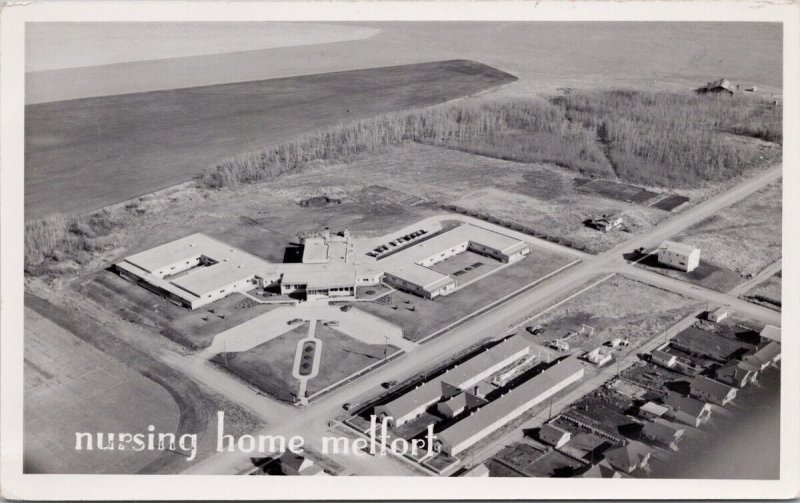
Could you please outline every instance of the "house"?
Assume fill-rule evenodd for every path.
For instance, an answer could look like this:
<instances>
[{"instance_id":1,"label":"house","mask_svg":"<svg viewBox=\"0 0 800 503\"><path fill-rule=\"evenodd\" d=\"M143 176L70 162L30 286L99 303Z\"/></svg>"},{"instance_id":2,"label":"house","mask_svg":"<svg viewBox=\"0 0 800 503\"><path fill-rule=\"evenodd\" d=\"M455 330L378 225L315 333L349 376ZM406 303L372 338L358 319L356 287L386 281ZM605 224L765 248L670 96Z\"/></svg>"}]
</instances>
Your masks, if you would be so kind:
<instances>
[{"instance_id":1,"label":"house","mask_svg":"<svg viewBox=\"0 0 800 503\"><path fill-rule=\"evenodd\" d=\"M659 365L666 368L671 368L675 366L677 362L677 357L664 351L656 349L651 352L651 359L652 363Z\"/></svg>"},{"instance_id":2,"label":"house","mask_svg":"<svg viewBox=\"0 0 800 503\"><path fill-rule=\"evenodd\" d=\"M580 476L584 478L624 478L628 476L616 470L609 465L606 460L604 460L592 466Z\"/></svg>"},{"instance_id":3,"label":"house","mask_svg":"<svg viewBox=\"0 0 800 503\"><path fill-rule=\"evenodd\" d=\"M489 477L490 473L489 468L483 463L481 463L468 470L461 474L462 477Z\"/></svg>"},{"instance_id":4,"label":"house","mask_svg":"<svg viewBox=\"0 0 800 503\"><path fill-rule=\"evenodd\" d=\"M726 384L741 388L757 379L758 373L761 369L760 365L754 365L750 363L742 361L731 361L724 365L718 368L715 372L716 379Z\"/></svg>"},{"instance_id":5,"label":"house","mask_svg":"<svg viewBox=\"0 0 800 503\"><path fill-rule=\"evenodd\" d=\"M712 93L721 93L731 95L735 94L734 88L730 82L726 79L722 78L717 80L709 82L705 85L697 89L697 92L701 94Z\"/></svg>"},{"instance_id":6,"label":"house","mask_svg":"<svg viewBox=\"0 0 800 503\"><path fill-rule=\"evenodd\" d=\"M767 324L760 332L760 336L765 339L768 339L774 341L781 341L781 329L775 326Z\"/></svg>"},{"instance_id":7,"label":"house","mask_svg":"<svg viewBox=\"0 0 800 503\"><path fill-rule=\"evenodd\" d=\"M629 474L635 470L645 468L649 461L652 450L643 444L633 441L626 445L609 450L605 454L605 458L611 466L613 468L622 472Z\"/></svg>"},{"instance_id":8,"label":"house","mask_svg":"<svg viewBox=\"0 0 800 503\"><path fill-rule=\"evenodd\" d=\"M592 219L589 222L589 226L595 229L599 230L603 232L608 232L614 229L618 228L622 226L622 218L618 216L602 215L602 218Z\"/></svg>"},{"instance_id":9,"label":"house","mask_svg":"<svg viewBox=\"0 0 800 503\"><path fill-rule=\"evenodd\" d=\"M557 449L568 443L571 438L571 433L556 426L550 423L547 423L542 426L539 431L538 436L541 441Z\"/></svg>"},{"instance_id":10,"label":"house","mask_svg":"<svg viewBox=\"0 0 800 503\"><path fill-rule=\"evenodd\" d=\"M773 364L781 360L780 343L773 341L764 344L747 354L742 359L742 361L758 368L763 371L772 364Z\"/></svg>"},{"instance_id":11,"label":"house","mask_svg":"<svg viewBox=\"0 0 800 503\"><path fill-rule=\"evenodd\" d=\"M700 249L687 244L670 241L664 241L659 247L657 253L658 263L666 266L686 272L691 272L699 266L700 260Z\"/></svg>"},{"instance_id":12,"label":"house","mask_svg":"<svg viewBox=\"0 0 800 503\"><path fill-rule=\"evenodd\" d=\"M715 309L711 311L707 314L707 319L715 323L719 323L728 317L730 314L729 308L725 306L720 306Z\"/></svg>"},{"instance_id":13,"label":"house","mask_svg":"<svg viewBox=\"0 0 800 503\"><path fill-rule=\"evenodd\" d=\"M325 476L328 474L310 459L300 454L297 454L290 451L285 451L278 459L282 475L298 476Z\"/></svg>"},{"instance_id":14,"label":"house","mask_svg":"<svg viewBox=\"0 0 800 503\"><path fill-rule=\"evenodd\" d=\"M677 444L684 434L684 429L676 428L660 422L647 422L642 429L642 433L645 438L655 443L673 450L677 450Z\"/></svg>"},{"instance_id":15,"label":"house","mask_svg":"<svg viewBox=\"0 0 800 503\"><path fill-rule=\"evenodd\" d=\"M639 408L639 415L644 418L650 420L663 417L670 409L666 407L652 402L647 402Z\"/></svg>"},{"instance_id":16,"label":"house","mask_svg":"<svg viewBox=\"0 0 800 503\"><path fill-rule=\"evenodd\" d=\"M674 416L675 420L694 427L698 427L709 419L711 414L711 405L689 397L685 397L674 392L670 392L667 396L664 404L670 408Z\"/></svg>"},{"instance_id":17,"label":"house","mask_svg":"<svg viewBox=\"0 0 800 503\"><path fill-rule=\"evenodd\" d=\"M589 352L585 354L585 359L591 363L597 366L603 366L609 363L614 359L611 353L606 351L606 349L601 346L596 348Z\"/></svg>"},{"instance_id":18,"label":"house","mask_svg":"<svg viewBox=\"0 0 800 503\"><path fill-rule=\"evenodd\" d=\"M701 400L723 406L735 398L737 392L736 388L709 378L704 376L698 376L693 379L691 386L690 395Z\"/></svg>"}]
</instances>

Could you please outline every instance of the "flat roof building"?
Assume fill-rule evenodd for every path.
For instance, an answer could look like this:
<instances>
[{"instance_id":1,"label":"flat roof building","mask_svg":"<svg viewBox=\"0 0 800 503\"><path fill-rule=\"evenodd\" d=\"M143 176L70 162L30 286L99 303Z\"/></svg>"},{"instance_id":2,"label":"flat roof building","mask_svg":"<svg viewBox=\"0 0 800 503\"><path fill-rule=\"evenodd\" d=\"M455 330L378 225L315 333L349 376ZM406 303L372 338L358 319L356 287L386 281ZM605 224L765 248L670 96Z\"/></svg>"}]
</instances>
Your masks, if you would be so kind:
<instances>
[{"instance_id":1,"label":"flat roof building","mask_svg":"<svg viewBox=\"0 0 800 503\"><path fill-rule=\"evenodd\" d=\"M453 457L520 416L530 409L583 377L585 368L573 355L554 364L549 368L477 410L468 416L445 429L437 434L438 448Z\"/></svg>"},{"instance_id":2,"label":"flat roof building","mask_svg":"<svg viewBox=\"0 0 800 503\"><path fill-rule=\"evenodd\" d=\"M515 335L483 351L462 363L438 376L422 384L392 401L376 407L375 411L376 415L393 418L389 423L398 427L422 414L431 405L441 400L450 398L457 395L462 391L474 386L487 377L526 356L530 351L530 344L522 337Z\"/></svg>"},{"instance_id":3,"label":"flat roof building","mask_svg":"<svg viewBox=\"0 0 800 503\"><path fill-rule=\"evenodd\" d=\"M120 275L153 291L178 304L194 309L215 301L231 293L281 283L281 294L304 294L306 298L348 296L354 296L356 287L377 285L383 280L395 287L430 299L456 291L457 281L454 277L432 269L435 264L468 250L492 257L504 263L516 262L530 253L531 245L519 239L471 224L463 224L365 266L356 264L353 239L347 229L340 235L333 235L328 231L304 238L302 263L273 263L199 233L182 238L127 257L115 266Z\"/></svg>"}]
</instances>

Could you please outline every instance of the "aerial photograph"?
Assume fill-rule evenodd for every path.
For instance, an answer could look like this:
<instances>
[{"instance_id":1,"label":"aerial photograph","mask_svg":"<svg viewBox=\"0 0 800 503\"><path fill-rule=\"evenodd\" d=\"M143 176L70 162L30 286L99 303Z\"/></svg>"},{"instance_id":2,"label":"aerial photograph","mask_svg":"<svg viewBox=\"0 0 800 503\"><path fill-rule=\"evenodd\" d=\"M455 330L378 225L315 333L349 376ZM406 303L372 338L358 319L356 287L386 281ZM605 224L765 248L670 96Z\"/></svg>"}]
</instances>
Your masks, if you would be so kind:
<instances>
[{"instance_id":1,"label":"aerial photograph","mask_svg":"<svg viewBox=\"0 0 800 503\"><path fill-rule=\"evenodd\" d=\"M24 472L28 474L167 474L281 476L521 477L778 480L781 476L781 380L783 28L778 22L386 21L164 22L36 22L25 27L24 186Z\"/></svg>"}]
</instances>

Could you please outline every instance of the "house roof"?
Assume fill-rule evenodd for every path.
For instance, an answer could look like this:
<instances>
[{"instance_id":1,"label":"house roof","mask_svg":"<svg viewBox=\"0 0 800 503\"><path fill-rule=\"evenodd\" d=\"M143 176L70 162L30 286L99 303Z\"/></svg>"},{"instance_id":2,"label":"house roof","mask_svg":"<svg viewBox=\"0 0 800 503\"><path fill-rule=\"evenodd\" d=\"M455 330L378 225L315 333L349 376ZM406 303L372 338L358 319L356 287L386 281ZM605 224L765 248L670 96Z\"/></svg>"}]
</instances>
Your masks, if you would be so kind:
<instances>
[{"instance_id":1,"label":"house roof","mask_svg":"<svg viewBox=\"0 0 800 503\"><path fill-rule=\"evenodd\" d=\"M666 407L657 404L653 402L648 402L640 407L640 410L656 416L661 416L666 413L669 409Z\"/></svg>"},{"instance_id":2,"label":"house roof","mask_svg":"<svg viewBox=\"0 0 800 503\"><path fill-rule=\"evenodd\" d=\"M737 382L747 378L751 373L759 370L758 368L745 362L731 361L716 370L716 375L719 377L724 377L729 376Z\"/></svg>"},{"instance_id":3,"label":"house roof","mask_svg":"<svg viewBox=\"0 0 800 503\"><path fill-rule=\"evenodd\" d=\"M682 435L683 430L679 428L674 428L665 424L657 422L649 422L644 425L642 432L647 436L666 443L670 443L678 436Z\"/></svg>"},{"instance_id":4,"label":"house roof","mask_svg":"<svg viewBox=\"0 0 800 503\"><path fill-rule=\"evenodd\" d=\"M666 240L661 243L658 249L665 249L673 253L687 256L691 254L696 250L700 251L695 247L686 243L682 243Z\"/></svg>"},{"instance_id":5,"label":"house roof","mask_svg":"<svg viewBox=\"0 0 800 503\"><path fill-rule=\"evenodd\" d=\"M565 435L570 436L572 435L569 432L560 428L556 426L551 423L545 423L541 428L538 435L541 440L547 443L552 445L556 445Z\"/></svg>"},{"instance_id":6,"label":"house roof","mask_svg":"<svg viewBox=\"0 0 800 503\"><path fill-rule=\"evenodd\" d=\"M665 404L675 410L697 417L709 406L703 402L690 397L685 397L674 392L669 392L665 400Z\"/></svg>"},{"instance_id":7,"label":"house roof","mask_svg":"<svg viewBox=\"0 0 800 503\"><path fill-rule=\"evenodd\" d=\"M692 380L691 385L692 391L697 390L701 392L702 394L717 398L721 400L728 396L734 388L728 385L704 376L698 376Z\"/></svg>"},{"instance_id":8,"label":"house roof","mask_svg":"<svg viewBox=\"0 0 800 503\"><path fill-rule=\"evenodd\" d=\"M760 333L761 337L769 339L775 341L781 341L781 329L778 327L769 324L764 327Z\"/></svg>"},{"instance_id":9,"label":"house roof","mask_svg":"<svg viewBox=\"0 0 800 503\"><path fill-rule=\"evenodd\" d=\"M605 454L606 458L612 466L623 469L627 471L632 467L639 465L651 451L643 444L635 442L609 450Z\"/></svg>"},{"instance_id":10,"label":"house roof","mask_svg":"<svg viewBox=\"0 0 800 503\"><path fill-rule=\"evenodd\" d=\"M727 79L722 78L707 83L706 88L709 90L719 88L725 89L733 92L733 88L731 84Z\"/></svg>"},{"instance_id":11,"label":"house roof","mask_svg":"<svg viewBox=\"0 0 800 503\"><path fill-rule=\"evenodd\" d=\"M452 446L459 445L467 441L477 433L491 426L501 427L503 422L524 404L528 403L546 393L555 386L584 371L583 365L573 355L554 364L539 374L535 376L447 428L438 433L439 438Z\"/></svg>"},{"instance_id":12,"label":"house roof","mask_svg":"<svg viewBox=\"0 0 800 503\"><path fill-rule=\"evenodd\" d=\"M668 361L672 359L676 359L676 356L661 350L653 350L651 353L651 357L660 361Z\"/></svg>"},{"instance_id":13,"label":"house roof","mask_svg":"<svg viewBox=\"0 0 800 503\"><path fill-rule=\"evenodd\" d=\"M582 477L587 478L620 478L621 474L616 470L609 465L604 461L600 462L590 467L587 471L582 474Z\"/></svg>"},{"instance_id":14,"label":"house roof","mask_svg":"<svg viewBox=\"0 0 800 503\"><path fill-rule=\"evenodd\" d=\"M423 404L430 404L442 398L443 394L443 385L448 384L456 388L460 388L466 383L482 373L487 369L519 353L527 353L531 346L523 337L515 335L483 351L455 367L388 403L382 406L392 417L397 418L403 417Z\"/></svg>"}]
</instances>

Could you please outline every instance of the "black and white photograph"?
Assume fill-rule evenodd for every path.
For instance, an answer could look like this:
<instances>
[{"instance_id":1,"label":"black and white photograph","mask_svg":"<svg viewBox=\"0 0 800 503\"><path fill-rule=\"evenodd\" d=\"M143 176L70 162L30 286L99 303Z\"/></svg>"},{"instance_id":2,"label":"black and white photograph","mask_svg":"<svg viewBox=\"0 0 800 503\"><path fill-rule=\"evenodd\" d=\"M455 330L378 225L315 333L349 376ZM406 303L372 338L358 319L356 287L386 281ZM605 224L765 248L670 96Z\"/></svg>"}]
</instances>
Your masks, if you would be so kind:
<instances>
[{"instance_id":1,"label":"black and white photograph","mask_svg":"<svg viewBox=\"0 0 800 503\"><path fill-rule=\"evenodd\" d=\"M381 11L379 2L352 2L337 12L321 5L209 3L209 10L173 4L145 12L119 1L72 9L33 2L32 7L4 5L2 108L3 459L3 497L132 499L314 498L305 488L332 487L326 498L402 499L418 486L438 489L426 497L553 498L557 489L587 497L789 497L798 493L798 319L787 308L787 341L782 341L782 303L798 301L796 252L783 283L783 239L798 244L782 206L798 195L798 6L736 2L617 5L608 20L586 14L604 3L518 2L515 6L421 2ZM175 492L155 493L148 479Z\"/></svg>"}]
</instances>

